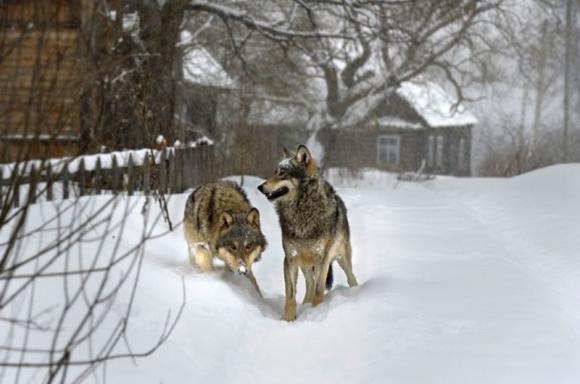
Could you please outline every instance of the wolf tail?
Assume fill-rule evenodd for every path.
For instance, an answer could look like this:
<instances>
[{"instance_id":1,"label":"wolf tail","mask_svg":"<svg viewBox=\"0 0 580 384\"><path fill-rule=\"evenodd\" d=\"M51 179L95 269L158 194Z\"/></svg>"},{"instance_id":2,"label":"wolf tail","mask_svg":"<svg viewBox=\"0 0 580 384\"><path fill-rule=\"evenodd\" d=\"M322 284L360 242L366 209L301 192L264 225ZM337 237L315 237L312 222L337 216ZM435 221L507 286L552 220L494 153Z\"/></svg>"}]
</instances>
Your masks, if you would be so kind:
<instances>
[{"instance_id":1,"label":"wolf tail","mask_svg":"<svg viewBox=\"0 0 580 384\"><path fill-rule=\"evenodd\" d=\"M332 288L333 284L333 271L332 264L330 264L328 272L326 279L326 289L329 290Z\"/></svg>"}]
</instances>

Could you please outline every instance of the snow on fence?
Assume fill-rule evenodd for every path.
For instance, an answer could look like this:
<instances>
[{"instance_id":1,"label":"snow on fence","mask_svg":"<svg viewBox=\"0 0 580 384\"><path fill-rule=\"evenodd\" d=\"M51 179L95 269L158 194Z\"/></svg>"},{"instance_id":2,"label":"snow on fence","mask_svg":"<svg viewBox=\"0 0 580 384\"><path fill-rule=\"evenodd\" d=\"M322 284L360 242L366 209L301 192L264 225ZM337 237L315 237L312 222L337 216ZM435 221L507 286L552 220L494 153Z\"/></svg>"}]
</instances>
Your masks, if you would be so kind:
<instances>
[{"instance_id":1,"label":"snow on fence","mask_svg":"<svg viewBox=\"0 0 580 384\"><path fill-rule=\"evenodd\" d=\"M223 162L219 161L213 144L191 147L171 147L162 151L154 150L136 150L81 156L74 158L53 159L42 161L32 161L0 165L0 202L18 207L24 201L36 202L41 200L49 201L79 196L126 192L129 196L139 191L148 195L152 190L162 193L180 193L197 185L224 175ZM6 202L2 194L10 195L11 201Z\"/></svg>"}]
</instances>

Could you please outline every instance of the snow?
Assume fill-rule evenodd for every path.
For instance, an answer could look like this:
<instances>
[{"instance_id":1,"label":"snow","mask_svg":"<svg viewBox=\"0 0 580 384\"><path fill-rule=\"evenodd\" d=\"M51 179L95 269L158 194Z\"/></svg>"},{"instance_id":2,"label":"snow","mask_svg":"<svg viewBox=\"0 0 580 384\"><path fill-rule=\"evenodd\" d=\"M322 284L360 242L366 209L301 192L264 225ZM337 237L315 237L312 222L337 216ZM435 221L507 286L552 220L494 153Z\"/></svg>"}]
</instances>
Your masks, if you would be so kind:
<instances>
[{"instance_id":1,"label":"snow","mask_svg":"<svg viewBox=\"0 0 580 384\"><path fill-rule=\"evenodd\" d=\"M383 92L378 92L371 94L367 97L361 99L352 104L348 109L345 114L344 118L341 122L341 125L345 127L352 127L364 121L369 116L369 112L373 111L383 102L387 96L389 91L388 90Z\"/></svg>"},{"instance_id":2,"label":"snow","mask_svg":"<svg viewBox=\"0 0 580 384\"><path fill-rule=\"evenodd\" d=\"M193 147L209 145L213 145L216 143L208 137L204 135L194 141L190 141L188 144L189 147Z\"/></svg>"},{"instance_id":3,"label":"snow","mask_svg":"<svg viewBox=\"0 0 580 384\"><path fill-rule=\"evenodd\" d=\"M319 134L315 131L311 132L308 139L306 143L306 145L315 161L320 162L324 157L324 148L323 146L318 139L317 134Z\"/></svg>"},{"instance_id":4,"label":"snow","mask_svg":"<svg viewBox=\"0 0 580 384\"><path fill-rule=\"evenodd\" d=\"M97 160L100 159L102 169L112 169L113 157L116 157L118 167L127 167L129 162L129 158L131 158L135 166L142 166L147 156L158 164L161 160L162 151L154 149L137 149L135 150L127 150L72 157L55 158L46 160L33 160L18 162L0 164L0 176L5 179L9 178L18 166L18 176L28 176L33 166L37 171L41 169L45 170L50 165L53 174L60 172L66 167L69 173L77 173L80 167L81 161L84 161L85 171L92 171L96 169ZM214 141L204 135L193 141L188 142L187 146L193 148L193 147L214 145ZM167 147L168 154L178 148L184 147L178 140L174 143L174 147ZM163 144L166 140L163 135L158 135L155 142L159 145ZM103 146L99 149L102 153L107 148Z\"/></svg>"},{"instance_id":5,"label":"snow","mask_svg":"<svg viewBox=\"0 0 580 384\"><path fill-rule=\"evenodd\" d=\"M28 175L33 166L37 170L42 169L46 169L50 163L52 174L60 172L66 167L70 173L78 172L81 162L84 161L85 170L92 171L96 169L97 160L100 159L102 169L112 169L113 157L116 157L118 167L127 167L130 157L134 165L139 166L143 164L146 156L150 156L155 159L155 163L159 163L161 156L161 151L150 149L141 149L136 150L115 151L110 153L78 156L74 158L68 157L45 160L33 160L17 163L0 164L0 177L8 178L17 166L19 170L17 175L24 176ZM168 148L170 151L174 148Z\"/></svg>"},{"instance_id":6,"label":"snow","mask_svg":"<svg viewBox=\"0 0 580 384\"><path fill-rule=\"evenodd\" d=\"M415 82L407 81L402 83L397 91L398 95L408 101L411 105L426 121L433 128L439 127L452 126L473 125L477 123L477 118L460 104L455 106L456 101L438 85L432 82L426 81L419 81Z\"/></svg>"},{"instance_id":7,"label":"snow","mask_svg":"<svg viewBox=\"0 0 580 384\"><path fill-rule=\"evenodd\" d=\"M123 14L123 18L122 22L124 31L135 31L139 29L140 25L140 21L139 14L136 12L132 13L129 13ZM115 20L116 18L116 12L115 14Z\"/></svg>"},{"instance_id":8,"label":"snow","mask_svg":"<svg viewBox=\"0 0 580 384\"><path fill-rule=\"evenodd\" d=\"M419 123L409 121L398 117L390 116L384 116L377 119L377 124L382 127L393 127L397 128L416 129L422 129L423 125Z\"/></svg>"},{"instance_id":9,"label":"snow","mask_svg":"<svg viewBox=\"0 0 580 384\"><path fill-rule=\"evenodd\" d=\"M215 273L201 274L190 267L181 228L147 242L128 338L134 347L152 344L163 326L167 310L177 311L181 298L181 285L184 280L187 302L181 320L167 342L153 355L138 360L116 360L107 364L107 382L174 383L180 382L229 383L338 383L526 383L575 383L580 381L580 243L580 163L551 167L512 179L476 179L440 178L422 183L398 183L395 188L393 177L365 171L361 179L375 181L348 187L336 171L331 177L349 209L355 272L361 286L347 289L343 272L335 265L335 286L320 307L300 306L296 323L281 322L284 294L281 236L274 207L255 189L261 179L245 177L245 187L252 203L260 210L262 227L270 246L253 269L265 298L261 300L244 277L225 272L220 265ZM145 226L141 212L143 197L123 197L121 206L136 207L129 214L119 251L127 250L137 242ZM62 286L42 280L36 286L45 306L62 298ZM32 206L27 226L33 227L58 206L47 203ZM173 195L168 203L170 214L176 224L180 220L187 194ZM30 347L42 347L48 341L38 332L30 332ZM52 240L48 231L27 244L32 249ZM94 210L106 203L108 198L83 198ZM127 298L121 294L113 309L118 312ZM167 231L162 222L153 227L155 234ZM83 256L90 257L91 243L85 244ZM6 324L0 322L0 339L4 340ZM305 285L300 277L298 298L302 297ZM115 209L116 220L121 220L123 210ZM60 220L74 220L69 211ZM33 372L24 370L22 382ZM91 237L100 230L97 225L91 232ZM108 252L113 245L106 244L103 252ZM0 233L0 240L5 239L6 231ZM6 382L12 382L9 370Z\"/></svg>"},{"instance_id":10,"label":"snow","mask_svg":"<svg viewBox=\"0 0 580 384\"><path fill-rule=\"evenodd\" d=\"M213 87L227 88L231 88L235 87L236 83L228 74L216 59L204 48L200 46L195 46L186 49L183 59L184 80L194 84ZM181 32L181 45L191 43L192 35L188 30Z\"/></svg>"},{"instance_id":11,"label":"snow","mask_svg":"<svg viewBox=\"0 0 580 384\"><path fill-rule=\"evenodd\" d=\"M282 159L278 164L278 167L285 169L288 169L292 167L293 165L292 159L290 158L284 158L286 159Z\"/></svg>"}]
</instances>

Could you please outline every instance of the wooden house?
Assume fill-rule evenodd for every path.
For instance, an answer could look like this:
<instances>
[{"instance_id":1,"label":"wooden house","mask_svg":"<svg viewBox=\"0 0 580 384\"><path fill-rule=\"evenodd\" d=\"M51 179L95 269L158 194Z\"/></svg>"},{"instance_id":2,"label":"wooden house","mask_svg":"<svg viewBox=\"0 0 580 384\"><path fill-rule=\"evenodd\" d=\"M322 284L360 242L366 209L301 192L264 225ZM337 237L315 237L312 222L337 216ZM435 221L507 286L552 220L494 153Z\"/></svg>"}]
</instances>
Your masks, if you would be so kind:
<instances>
[{"instance_id":1,"label":"wooden house","mask_svg":"<svg viewBox=\"0 0 580 384\"><path fill-rule=\"evenodd\" d=\"M130 71L108 79L98 73L99 54L116 58L108 50L112 41L120 42L119 35L138 40L139 23L135 19L136 13L127 12L118 17L121 0L107 0L107 13L96 8L96 2L89 0L2 0L0 4L0 162L13 161L19 158L59 157L99 149L100 144L91 137L103 108L111 107L110 103L100 103L100 92L89 93L94 84L102 85L99 81L111 81L103 89L110 91L110 85ZM194 140L217 128L216 113L220 95L230 91L233 82L217 61L201 46L183 51L183 69L177 64L173 74L178 81L174 137L182 141ZM184 30L180 44L190 44L191 34ZM134 129L138 136L140 127L133 124L127 129ZM88 142L93 143L90 148L85 147ZM108 67L100 69L106 71L112 69ZM126 87L128 93L132 88Z\"/></svg>"},{"instance_id":2,"label":"wooden house","mask_svg":"<svg viewBox=\"0 0 580 384\"><path fill-rule=\"evenodd\" d=\"M469 176L471 172L471 163L472 129L478 120L461 105L456 103L440 86L431 82L404 82L396 92L378 107L375 114L364 124L353 126L344 126L331 131L326 156L326 165L330 167L346 167L353 168L372 167L394 172L405 172L418 171L425 164L423 171L430 174Z\"/></svg>"},{"instance_id":3,"label":"wooden house","mask_svg":"<svg viewBox=\"0 0 580 384\"><path fill-rule=\"evenodd\" d=\"M221 127L225 122L219 118L228 112L224 108L231 108L232 93L237 87L237 83L227 72L216 58L203 46L194 44L190 31L182 31L180 38L180 46L184 47L182 54L182 60L183 64L177 74L180 78L178 92L178 103L177 110L179 121L178 130L176 136L179 140L185 143L196 140L203 136L208 136L214 139L219 139Z\"/></svg>"},{"instance_id":4,"label":"wooden house","mask_svg":"<svg viewBox=\"0 0 580 384\"><path fill-rule=\"evenodd\" d=\"M79 88L80 74L79 70L80 6L81 0L3 0L0 5L0 146L1 160L13 159L17 155L35 154L39 157L64 155L75 151L79 140Z\"/></svg>"}]
</instances>

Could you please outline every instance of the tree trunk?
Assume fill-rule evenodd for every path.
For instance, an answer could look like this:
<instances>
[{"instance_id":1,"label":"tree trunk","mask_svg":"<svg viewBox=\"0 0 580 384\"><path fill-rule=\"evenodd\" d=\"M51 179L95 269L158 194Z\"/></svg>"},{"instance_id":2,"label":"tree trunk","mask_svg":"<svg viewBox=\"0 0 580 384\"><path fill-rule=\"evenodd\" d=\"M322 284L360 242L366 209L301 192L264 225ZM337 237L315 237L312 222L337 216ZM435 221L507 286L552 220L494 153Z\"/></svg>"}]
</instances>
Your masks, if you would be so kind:
<instances>
[{"instance_id":1,"label":"tree trunk","mask_svg":"<svg viewBox=\"0 0 580 384\"><path fill-rule=\"evenodd\" d=\"M540 52L536 85L536 98L535 102L533 126L532 147L532 151L536 146L539 139L539 132L541 123L543 102L545 89L546 65L548 50L548 45L547 23L545 20L542 26L540 49Z\"/></svg>"},{"instance_id":2,"label":"tree trunk","mask_svg":"<svg viewBox=\"0 0 580 384\"><path fill-rule=\"evenodd\" d=\"M157 1L118 2L114 15L108 14L108 9L95 7L90 30L84 33L87 45L85 58L92 70L83 90L83 131L85 137L90 137L96 147L103 145L111 149L153 147L157 135L163 135L169 144L173 143L176 137L174 114L175 110L177 81L174 72L177 65L181 65L181 56L177 44L180 38L180 31L185 13L186 0L167 0L162 7ZM133 29L124 25L124 18L130 14L138 19L138 28Z\"/></svg>"},{"instance_id":3,"label":"tree trunk","mask_svg":"<svg viewBox=\"0 0 580 384\"><path fill-rule=\"evenodd\" d=\"M563 152L563 160L564 162L568 161L568 136L570 120L570 103L571 85L572 77L571 79L572 57L572 14L573 0L567 0L566 9L566 23L565 38L566 42L565 47L565 59L564 82L564 101L563 105L564 109L564 125L562 142Z\"/></svg>"}]
</instances>

